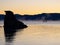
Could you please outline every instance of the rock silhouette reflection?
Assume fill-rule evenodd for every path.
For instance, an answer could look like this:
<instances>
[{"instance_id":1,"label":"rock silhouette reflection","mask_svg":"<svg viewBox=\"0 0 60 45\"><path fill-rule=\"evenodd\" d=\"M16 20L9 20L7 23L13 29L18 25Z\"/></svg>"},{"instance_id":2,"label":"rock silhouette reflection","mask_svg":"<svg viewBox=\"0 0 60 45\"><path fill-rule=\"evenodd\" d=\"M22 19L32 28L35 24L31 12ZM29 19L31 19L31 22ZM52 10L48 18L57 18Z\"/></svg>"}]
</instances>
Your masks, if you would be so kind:
<instances>
[{"instance_id":1,"label":"rock silhouette reflection","mask_svg":"<svg viewBox=\"0 0 60 45\"><path fill-rule=\"evenodd\" d=\"M11 29L7 28L4 28L5 37L5 41L8 42L12 42L14 40L14 36L15 36L17 31L18 31L17 29L13 29L9 28ZM21 29L20 29L19 31L24 31Z\"/></svg>"},{"instance_id":2,"label":"rock silhouette reflection","mask_svg":"<svg viewBox=\"0 0 60 45\"><path fill-rule=\"evenodd\" d=\"M17 32L17 29L22 29L27 27L27 25L26 25L22 22L17 20L14 15L12 11L5 11L6 14L4 20L4 30L6 42L12 42L16 32Z\"/></svg>"}]
</instances>

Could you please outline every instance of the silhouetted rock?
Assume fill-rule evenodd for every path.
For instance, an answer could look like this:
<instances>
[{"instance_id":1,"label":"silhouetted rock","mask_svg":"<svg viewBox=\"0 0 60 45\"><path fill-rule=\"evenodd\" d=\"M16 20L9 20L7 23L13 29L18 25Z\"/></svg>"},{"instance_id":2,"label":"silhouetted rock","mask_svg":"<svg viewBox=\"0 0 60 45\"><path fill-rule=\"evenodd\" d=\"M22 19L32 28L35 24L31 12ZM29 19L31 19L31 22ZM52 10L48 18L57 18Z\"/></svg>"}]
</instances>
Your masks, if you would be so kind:
<instances>
[{"instance_id":1,"label":"silhouetted rock","mask_svg":"<svg viewBox=\"0 0 60 45\"><path fill-rule=\"evenodd\" d=\"M6 14L4 20L4 26L5 28L18 29L26 28L27 26L23 23L22 22L17 20L14 15L13 12L9 11L5 11Z\"/></svg>"},{"instance_id":2,"label":"silhouetted rock","mask_svg":"<svg viewBox=\"0 0 60 45\"><path fill-rule=\"evenodd\" d=\"M20 31L28 26L25 25L25 24L17 20L14 15L13 12L9 11L5 11L6 13L4 20L4 27L5 39L6 42L12 42L14 38L15 34L18 30L16 29L20 29Z\"/></svg>"}]
</instances>

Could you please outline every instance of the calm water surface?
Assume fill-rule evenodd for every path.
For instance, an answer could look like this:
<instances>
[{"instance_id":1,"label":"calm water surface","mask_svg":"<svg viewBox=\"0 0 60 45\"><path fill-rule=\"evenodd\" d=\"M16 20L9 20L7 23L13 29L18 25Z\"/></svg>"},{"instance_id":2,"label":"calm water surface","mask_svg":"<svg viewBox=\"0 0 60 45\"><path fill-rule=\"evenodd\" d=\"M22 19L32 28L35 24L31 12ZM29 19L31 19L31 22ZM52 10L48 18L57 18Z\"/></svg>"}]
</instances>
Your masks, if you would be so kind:
<instances>
[{"instance_id":1,"label":"calm water surface","mask_svg":"<svg viewBox=\"0 0 60 45\"><path fill-rule=\"evenodd\" d=\"M20 31L17 31L15 37L14 35L14 39L13 42L9 43L11 45L60 45L60 24L28 24L28 28L26 28ZM3 27L0 27L0 45L7 45L7 42L5 42L4 31Z\"/></svg>"}]
</instances>

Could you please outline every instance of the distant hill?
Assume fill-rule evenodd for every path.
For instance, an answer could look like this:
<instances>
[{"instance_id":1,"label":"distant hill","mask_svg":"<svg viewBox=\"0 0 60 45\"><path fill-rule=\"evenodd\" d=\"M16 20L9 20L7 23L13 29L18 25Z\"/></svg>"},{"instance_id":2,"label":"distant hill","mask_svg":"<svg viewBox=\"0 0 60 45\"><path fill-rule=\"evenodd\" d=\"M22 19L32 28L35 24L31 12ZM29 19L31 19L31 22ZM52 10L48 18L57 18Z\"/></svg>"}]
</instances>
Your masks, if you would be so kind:
<instances>
[{"instance_id":1,"label":"distant hill","mask_svg":"<svg viewBox=\"0 0 60 45\"><path fill-rule=\"evenodd\" d=\"M40 14L30 15L25 15L15 14L16 18L22 20L40 20L46 21L50 20L48 21L52 20L55 21L60 20L60 13L44 13ZM0 14L0 20L4 20L4 15L2 14Z\"/></svg>"},{"instance_id":2,"label":"distant hill","mask_svg":"<svg viewBox=\"0 0 60 45\"><path fill-rule=\"evenodd\" d=\"M4 20L4 14L0 14L0 20Z\"/></svg>"}]
</instances>

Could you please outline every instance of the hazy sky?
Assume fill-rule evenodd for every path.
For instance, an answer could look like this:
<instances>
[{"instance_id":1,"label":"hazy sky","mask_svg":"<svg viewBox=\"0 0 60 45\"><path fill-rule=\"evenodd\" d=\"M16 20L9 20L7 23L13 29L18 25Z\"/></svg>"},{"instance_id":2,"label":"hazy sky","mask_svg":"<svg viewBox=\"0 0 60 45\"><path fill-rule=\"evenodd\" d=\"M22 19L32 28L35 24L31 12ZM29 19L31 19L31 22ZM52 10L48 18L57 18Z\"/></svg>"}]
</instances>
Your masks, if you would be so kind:
<instances>
[{"instance_id":1,"label":"hazy sky","mask_svg":"<svg viewBox=\"0 0 60 45\"><path fill-rule=\"evenodd\" d=\"M0 0L0 13L5 13L2 11L7 10L11 10L16 13L23 14L31 14L44 13L49 13L58 12L59 14L60 10L60 0Z\"/></svg>"}]
</instances>

